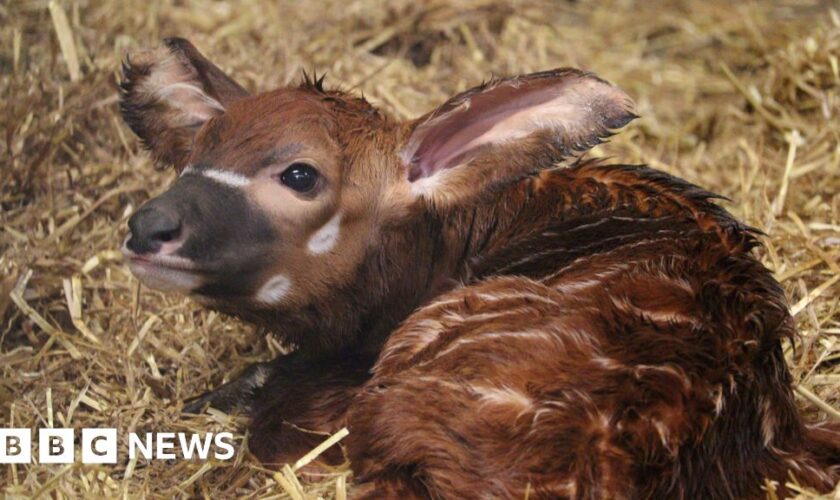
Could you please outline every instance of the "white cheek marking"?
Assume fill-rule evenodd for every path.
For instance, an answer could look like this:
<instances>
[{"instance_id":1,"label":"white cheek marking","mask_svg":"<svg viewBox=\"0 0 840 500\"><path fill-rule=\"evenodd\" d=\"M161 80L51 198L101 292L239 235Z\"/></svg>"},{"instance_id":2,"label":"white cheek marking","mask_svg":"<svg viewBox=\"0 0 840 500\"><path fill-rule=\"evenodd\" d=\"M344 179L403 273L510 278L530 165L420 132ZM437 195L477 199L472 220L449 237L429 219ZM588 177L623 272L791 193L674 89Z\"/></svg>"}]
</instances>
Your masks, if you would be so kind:
<instances>
[{"instance_id":1,"label":"white cheek marking","mask_svg":"<svg viewBox=\"0 0 840 500\"><path fill-rule=\"evenodd\" d=\"M192 166L188 166L182 171L181 176L185 175L189 173L194 174L202 175L208 178L225 185L236 188L240 188L250 184L251 180L247 177L237 173L223 170L211 169L196 170Z\"/></svg>"},{"instance_id":2,"label":"white cheek marking","mask_svg":"<svg viewBox=\"0 0 840 500\"><path fill-rule=\"evenodd\" d=\"M291 282L289 278L284 275L280 274L269 279L259 290L255 296L255 299L259 302L268 305L274 305L280 303L288 294L291 289Z\"/></svg>"},{"instance_id":3,"label":"white cheek marking","mask_svg":"<svg viewBox=\"0 0 840 500\"><path fill-rule=\"evenodd\" d=\"M308 248L311 253L316 254L322 254L331 250L337 244L340 234L340 226L342 215L340 212L335 215L325 224L313 234L308 243Z\"/></svg>"}]
</instances>

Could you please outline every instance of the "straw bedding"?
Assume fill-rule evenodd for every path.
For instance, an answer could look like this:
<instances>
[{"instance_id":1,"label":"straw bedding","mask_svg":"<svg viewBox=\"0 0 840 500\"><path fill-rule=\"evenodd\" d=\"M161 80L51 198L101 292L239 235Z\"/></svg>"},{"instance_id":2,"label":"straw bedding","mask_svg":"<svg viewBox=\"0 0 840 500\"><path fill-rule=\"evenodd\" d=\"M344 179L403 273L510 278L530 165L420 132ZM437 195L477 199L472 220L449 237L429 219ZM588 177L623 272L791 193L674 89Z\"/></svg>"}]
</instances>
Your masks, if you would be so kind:
<instances>
[{"instance_id":1,"label":"straw bedding","mask_svg":"<svg viewBox=\"0 0 840 500\"><path fill-rule=\"evenodd\" d=\"M251 362L268 359L284 349L265 332L201 308L188 300L139 287L118 253L131 211L173 181L173 172L156 170L119 117L115 76L125 50L156 45L163 36L184 35L249 89L260 91L299 80L302 70L328 72L327 83L356 91L400 118L415 117L453 93L491 77L564 66L584 67L623 87L636 99L641 119L593 153L628 163L647 163L730 197L725 207L767 234L759 256L785 287L802 337L786 348L802 410L811 419L840 419L840 56L840 11L829 2L810 0L766 3L602 1L399 1L349 0L322 2L148 0L143 2L14 0L0 3L0 222L0 369L0 427L118 427L122 460L116 465L21 465L0 467L0 488L6 496L97 497L343 497L352 474L348 466L300 478L290 467L280 476L265 470L242 451L234 461L130 462L125 457L125 437L129 431L236 431L238 450L245 451L242 421L219 413L190 418L179 415L180 401L227 380Z\"/></svg>"}]
</instances>

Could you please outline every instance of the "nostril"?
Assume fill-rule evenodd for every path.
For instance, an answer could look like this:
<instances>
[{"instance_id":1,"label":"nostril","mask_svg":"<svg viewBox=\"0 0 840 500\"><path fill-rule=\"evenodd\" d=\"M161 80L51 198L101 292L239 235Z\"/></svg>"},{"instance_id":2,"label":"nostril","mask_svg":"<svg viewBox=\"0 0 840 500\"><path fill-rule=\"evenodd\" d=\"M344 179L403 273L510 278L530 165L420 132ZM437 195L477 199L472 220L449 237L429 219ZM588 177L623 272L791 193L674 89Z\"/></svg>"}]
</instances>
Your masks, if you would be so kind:
<instances>
[{"instance_id":1,"label":"nostril","mask_svg":"<svg viewBox=\"0 0 840 500\"><path fill-rule=\"evenodd\" d=\"M129 221L129 228L131 232L131 237L127 243L128 248L134 252L140 254L156 253L160 251L163 244L174 241L181 235L181 222L179 217L157 207L152 206L143 208L132 216Z\"/></svg>"},{"instance_id":2,"label":"nostril","mask_svg":"<svg viewBox=\"0 0 840 500\"><path fill-rule=\"evenodd\" d=\"M165 229L158 231L151 236L154 240L164 243L170 242L174 240L179 236L180 232L180 225L169 229Z\"/></svg>"}]
</instances>

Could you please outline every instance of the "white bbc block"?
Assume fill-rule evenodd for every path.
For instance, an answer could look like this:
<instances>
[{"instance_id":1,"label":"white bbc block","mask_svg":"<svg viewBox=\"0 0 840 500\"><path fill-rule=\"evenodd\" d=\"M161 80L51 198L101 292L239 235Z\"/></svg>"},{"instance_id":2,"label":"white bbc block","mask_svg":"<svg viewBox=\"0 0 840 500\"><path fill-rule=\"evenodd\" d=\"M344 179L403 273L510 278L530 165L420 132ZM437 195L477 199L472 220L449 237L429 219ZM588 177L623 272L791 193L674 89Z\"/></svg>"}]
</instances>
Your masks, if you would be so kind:
<instances>
[{"instance_id":1,"label":"white bbc block","mask_svg":"<svg viewBox=\"0 0 840 500\"><path fill-rule=\"evenodd\" d=\"M38 458L39 463L44 464L66 464L73 463L74 459L74 429L70 428L41 428L38 432L39 443Z\"/></svg>"},{"instance_id":2,"label":"white bbc block","mask_svg":"<svg viewBox=\"0 0 840 500\"><path fill-rule=\"evenodd\" d=\"M0 431L0 463L31 463L31 454L32 450L31 435L31 430L27 428L2 428Z\"/></svg>"},{"instance_id":3,"label":"white bbc block","mask_svg":"<svg viewBox=\"0 0 840 500\"><path fill-rule=\"evenodd\" d=\"M88 464L92 463L103 464L117 464L117 428L82 428L82 444L81 448L82 454L82 462Z\"/></svg>"}]
</instances>

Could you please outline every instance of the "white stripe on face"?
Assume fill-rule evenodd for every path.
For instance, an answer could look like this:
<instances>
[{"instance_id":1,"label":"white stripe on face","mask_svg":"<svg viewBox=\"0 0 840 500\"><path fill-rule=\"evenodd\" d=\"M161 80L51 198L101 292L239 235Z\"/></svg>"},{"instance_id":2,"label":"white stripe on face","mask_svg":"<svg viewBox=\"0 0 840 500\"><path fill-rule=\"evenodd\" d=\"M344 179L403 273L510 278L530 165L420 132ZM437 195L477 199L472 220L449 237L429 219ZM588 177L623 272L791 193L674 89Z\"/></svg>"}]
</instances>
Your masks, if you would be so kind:
<instances>
[{"instance_id":1,"label":"white stripe on face","mask_svg":"<svg viewBox=\"0 0 840 500\"><path fill-rule=\"evenodd\" d=\"M188 166L182 171L181 175L192 174L202 175L217 182L230 187L239 188L246 186L250 183L250 179L247 177L237 173L225 170L209 169L196 170L192 166Z\"/></svg>"},{"instance_id":2,"label":"white stripe on face","mask_svg":"<svg viewBox=\"0 0 840 500\"><path fill-rule=\"evenodd\" d=\"M275 305L281 302L288 294L291 289L291 282L289 278L283 274L279 274L267 280L255 295L255 300L266 305Z\"/></svg>"},{"instance_id":3,"label":"white stripe on face","mask_svg":"<svg viewBox=\"0 0 840 500\"><path fill-rule=\"evenodd\" d=\"M333 249L338 241L340 234L340 225L342 217L341 212L337 212L332 218L313 234L308 243L308 248L311 254L322 254Z\"/></svg>"}]
</instances>

